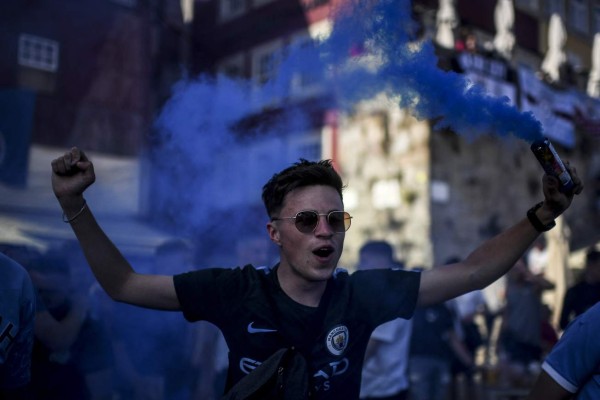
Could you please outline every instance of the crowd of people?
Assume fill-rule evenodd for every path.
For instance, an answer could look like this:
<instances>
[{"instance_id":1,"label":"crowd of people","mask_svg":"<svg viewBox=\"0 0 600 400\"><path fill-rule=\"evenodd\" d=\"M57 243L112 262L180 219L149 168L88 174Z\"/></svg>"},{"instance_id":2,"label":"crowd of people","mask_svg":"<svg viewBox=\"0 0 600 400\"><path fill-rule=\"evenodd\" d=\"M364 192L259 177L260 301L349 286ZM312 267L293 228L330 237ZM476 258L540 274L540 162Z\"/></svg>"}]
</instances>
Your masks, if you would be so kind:
<instances>
[{"instance_id":1,"label":"crowd of people","mask_svg":"<svg viewBox=\"0 0 600 400\"><path fill-rule=\"evenodd\" d=\"M75 284L73 275L85 276L86 265L72 264L64 249L40 253L31 249L4 247L4 263L23 275L6 281L17 282L27 295L31 310L29 322L33 336L30 366L32 399L218 399L224 390L227 366L227 346L218 330L209 324L188 324L176 313L166 314L113 302L90 276ZM550 320L550 308L542 302L542 291L554 289L542 271L533 272L527 262L528 257L521 257L506 276L498 337L493 338L493 325L486 324L490 317L484 291L473 291L446 302L417 308L411 319L398 318L379 326L372 332L366 351L361 380L360 399L462 399L480 399L488 368L496 368L498 375L495 385L530 387L542 369L542 364L558 340L559 334L574 319L600 301L600 251L592 249L588 252L584 269L576 282L565 294L559 326L554 326ZM194 270L193 247L181 240L171 240L157 248L151 265L139 264L139 270L158 273L163 265L178 265L181 271ZM357 270L384 269L406 269L404 263L395 256L393 245L383 240L366 242L360 249ZM267 241L246 237L235 246L239 260L251 260L254 266L273 267ZM12 367L13 376L3 384L20 382L15 376L24 376ZM498 362L490 366L491 353Z\"/></svg>"},{"instance_id":2,"label":"crowd of people","mask_svg":"<svg viewBox=\"0 0 600 400\"><path fill-rule=\"evenodd\" d=\"M25 386L18 383L28 379L27 396L14 398L79 400L92 399L149 399L178 400L219 398L224 386L223 369L227 368L227 347L218 331L208 324L188 324L179 313L162 313L112 301L90 274L81 250L70 242L43 252L27 246L0 245L2 272L12 276L4 281L22 285L31 308L30 319L22 321L20 331L26 332L26 321L31 327L31 349L10 349L22 355L29 354L27 362L21 371L5 360L2 372L12 370L11 374L2 375L4 385ZM138 260L136 268L147 273L173 273L194 270L194 249L186 240L175 239L164 242L156 248L150 260ZM266 239L245 238L236 248L236 254L257 266L266 264L269 254ZM15 272L20 272L22 276L17 280ZM24 377L17 380L17 373ZM19 321L16 317L9 320Z\"/></svg>"},{"instance_id":3,"label":"crowd of people","mask_svg":"<svg viewBox=\"0 0 600 400\"><path fill-rule=\"evenodd\" d=\"M368 241L361 248L355 272L350 273L337 265L352 217L343 209L341 179L330 162L299 162L273 176L263 189L263 199L270 220L265 238L245 237L238 240L231 268L198 268L195 248L185 241L169 241L158 247L150 263L130 264L97 224L82 194L94 181L93 165L82 152L75 148L53 162L53 188L81 247L69 245L40 254L32 250L5 248L0 273L9 273L14 307L10 313L2 309L0 346L1 398L30 399L138 399L175 400L223 398L409 399L414 400L478 399L475 382L487 378L485 367L496 359L500 377L495 384L531 386L533 399L540 399L557 385L569 395L585 388L583 368L563 368L569 349L583 335L590 335L599 320L586 314L600 298L600 251L590 250L582 279L566 293L560 327L553 326L540 294L553 288L542 272L527 265L542 228L568 208L573 197L583 189L574 169L570 169L576 187L574 193L561 192L558 180L544 175L544 203L506 231L487 241L464 258L452 258L433 268L407 268L386 240ZM485 290L494 282L504 279L501 307L487 301ZM599 360L594 349L586 359L598 375ZM18 326L5 327L6 321L18 321ZM499 325L497 338L491 333Z\"/></svg>"},{"instance_id":4,"label":"crowd of people","mask_svg":"<svg viewBox=\"0 0 600 400\"><path fill-rule=\"evenodd\" d=\"M575 319L600 301L600 251L592 248L587 252L585 266L575 283L568 289L562 302L560 324L552 323L552 308L542 300L544 291L554 289L554 284L545 277L545 267L531 268L528 261L539 257L539 247L533 245L524 256L519 259L501 282L501 309L493 312L483 291L476 290L442 303L416 309L411 320L396 320L394 322L412 325L408 332L389 333L388 339L396 348L382 348L379 357L389 362L376 364L367 349L361 399L433 399L446 400L464 399L468 400L485 399L486 387L498 389L520 388L526 391L532 388L535 380L548 365L545 361L556 345L562 332ZM395 375L389 370L403 375L405 379L394 379L395 383L407 382L401 386L404 396L371 396L370 389L374 393L393 394L395 385L384 379ZM378 247L381 254L391 254L392 248L389 243L376 241L365 244L361 253L361 266L363 261L362 252ZM386 265L390 268L398 268L402 263L389 258L386 262L381 261L370 265ZM372 338L378 338L378 331L391 322L376 329ZM364 382L382 382L378 388ZM446 263L453 263L457 259L451 258ZM380 365L378 370L370 365ZM572 394L577 391L572 384ZM599 365L596 357L596 373ZM534 397L542 400L549 397Z\"/></svg>"}]
</instances>

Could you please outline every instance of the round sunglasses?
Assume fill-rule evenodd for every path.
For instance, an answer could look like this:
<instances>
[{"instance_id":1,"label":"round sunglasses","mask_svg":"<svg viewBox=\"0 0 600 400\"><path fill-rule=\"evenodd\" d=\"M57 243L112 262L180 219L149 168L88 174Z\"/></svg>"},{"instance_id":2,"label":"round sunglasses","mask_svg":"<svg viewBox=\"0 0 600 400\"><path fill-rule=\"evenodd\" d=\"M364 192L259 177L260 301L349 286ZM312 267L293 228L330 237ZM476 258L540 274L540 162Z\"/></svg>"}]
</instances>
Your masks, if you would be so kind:
<instances>
[{"instance_id":1,"label":"round sunglasses","mask_svg":"<svg viewBox=\"0 0 600 400\"><path fill-rule=\"evenodd\" d=\"M298 212L295 216L291 217L272 218L271 221L293 219L295 223L295 227L302 233L312 233L317 227L321 216L325 216L328 223L335 233L343 233L349 229L351 225L351 218L352 218L348 212L340 211L332 211L326 214L320 214L315 211L308 210Z\"/></svg>"}]
</instances>

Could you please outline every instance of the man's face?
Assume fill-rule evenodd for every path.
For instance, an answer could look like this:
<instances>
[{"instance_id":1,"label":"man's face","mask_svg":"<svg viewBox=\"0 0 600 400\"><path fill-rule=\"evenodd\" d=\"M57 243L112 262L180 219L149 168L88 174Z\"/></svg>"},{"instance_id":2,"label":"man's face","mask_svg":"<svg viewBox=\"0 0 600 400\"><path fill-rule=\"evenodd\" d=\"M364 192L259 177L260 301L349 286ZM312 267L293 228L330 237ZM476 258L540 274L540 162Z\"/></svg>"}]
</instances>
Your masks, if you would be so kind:
<instances>
[{"instance_id":1,"label":"man's face","mask_svg":"<svg viewBox=\"0 0 600 400\"><path fill-rule=\"evenodd\" d=\"M321 282L330 278L333 271L336 267L342 252L345 233L338 233L334 231L327 221L326 216L319 216L319 223L313 232L303 233L296 228L294 219L287 219L269 222L268 227L271 240L279 246L281 255L280 268L289 269L293 275L306 282ZM308 210L315 211L320 214L326 214L332 211L343 211L343 203L338 193L334 188L322 185L298 188L287 194L280 214L276 216L280 218L293 217L299 212Z\"/></svg>"}]
</instances>

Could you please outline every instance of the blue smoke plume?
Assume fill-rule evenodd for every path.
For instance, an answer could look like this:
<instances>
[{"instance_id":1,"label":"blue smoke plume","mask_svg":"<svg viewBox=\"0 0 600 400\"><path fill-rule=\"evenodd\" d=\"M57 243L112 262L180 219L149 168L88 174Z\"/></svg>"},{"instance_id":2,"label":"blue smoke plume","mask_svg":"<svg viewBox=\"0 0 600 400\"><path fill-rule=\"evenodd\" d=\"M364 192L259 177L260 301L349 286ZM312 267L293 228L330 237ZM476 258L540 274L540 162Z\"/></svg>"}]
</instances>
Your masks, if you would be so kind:
<instances>
[{"instance_id":1,"label":"blue smoke plume","mask_svg":"<svg viewBox=\"0 0 600 400\"><path fill-rule=\"evenodd\" d=\"M292 43L281 55L274 78L261 85L248 80L204 75L179 82L174 88L172 96L155 122L163 144L155 156L163 166L178 168L165 183L180 194L172 208L190 212L224 208L260 198L260 188L273 172L303 156L289 151L289 139L310 128L309 117L302 109L293 107L293 82L301 77L317 82L321 108L349 111L358 103L383 92L418 118L436 121L435 129L447 128L469 139L486 133L507 138L512 135L529 142L542 137L541 125L530 112L522 112L509 103L509 99L490 96L459 74L440 70L433 43L417 37L418 25L411 17L411 3L407 0L382 0L378 1L351 1L333 11L334 25L329 36L312 44ZM245 126L243 135L236 129L242 120L257 115L259 123ZM263 124L260 116L278 108L287 110ZM257 162L256 147L264 150Z\"/></svg>"},{"instance_id":2,"label":"blue smoke plume","mask_svg":"<svg viewBox=\"0 0 600 400\"><path fill-rule=\"evenodd\" d=\"M437 58L431 41L415 39L416 24L411 17L411 3L406 0L382 0L377 2L359 1L349 2L335 11L335 21L332 33L328 38L311 46L290 46L278 68L277 75L261 87L244 80L232 80L224 76L213 79L202 76L194 80L181 82L176 86L174 95L161 114L158 125L172 133L207 132L224 140L231 127L237 120L274 104L290 95L290 83L294 76L309 74L320 81L321 90L332 95L331 107L350 108L359 101L371 98L377 93L385 92L398 100L401 107L410 109L417 118L437 120L436 128L449 128L462 135L492 134L502 136L514 135L527 141L533 141L541 136L541 125L530 112L521 112L509 103L509 99L489 96L478 86L472 85L460 74L444 71L437 67ZM199 113L205 114L205 118L191 117ZM297 118L286 122L298 123Z\"/></svg>"},{"instance_id":3,"label":"blue smoke plume","mask_svg":"<svg viewBox=\"0 0 600 400\"><path fill-rule=\"evenodd\" d=\"M392 97L399 97L399 105L410 110L416 118L437 120L435 128L448 128L459 134L471 137L483 134L503 136L513 135L527 141L539 139L542 135L541 125L530 112L521 112L509 103L509 99L487 95L480 86L471 85L461 74L443 71L437 67L438 61L433 44L427 40L415 40L416 23L411 19L410 2L405 0L383 0L375 2L357 1L340 10L331 37L322 45L326 65L350 65L337 74L336 85L344 103L352 104L370 97L379 92L385 92ZM363 54L347 62L347 56L358 43L365 47ZM352 64L359 64L363 58L376 61L376 68L352 68Z\"/></svg>"}]
</instances>

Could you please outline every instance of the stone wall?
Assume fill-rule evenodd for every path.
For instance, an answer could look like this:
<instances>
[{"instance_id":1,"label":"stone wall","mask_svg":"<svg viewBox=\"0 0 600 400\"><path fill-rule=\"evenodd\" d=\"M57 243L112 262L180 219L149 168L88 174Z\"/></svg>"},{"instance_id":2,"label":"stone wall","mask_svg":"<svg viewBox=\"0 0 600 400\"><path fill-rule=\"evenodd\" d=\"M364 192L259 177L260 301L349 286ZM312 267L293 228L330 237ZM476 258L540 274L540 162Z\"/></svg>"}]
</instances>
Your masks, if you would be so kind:
<instances>
[{"instance_id":1,"label":"stone wall","mask_svg":"<svg viewBox=\"0 0 600 400\"><path fill-rule=\"evenodd\" d=\"M346 235L345 252L340 264L351 269L355 266L360 246L369 239L386 239L394 245L398 258L404 259L408 267L422 266L426 268L445 262L450 256L464 257L480 243L523 218L530 207L543 199L541 188L542 170L526 142L515 137L504 138L483 136L469 141L449 131L432 131L429 121L418 121L388 98L379 98L362 104L340 120L338 165L347 187L344 198L347 209L353 216L352 228ZM598 214L597 197L591 187L600 170L598 162L598 140L581 140L587 143L569 151L556 146L560 156L576 165L588 187L562 219L557 230L546 237L551 247L561 249L554 258L558 260L557 271L568 266L567 258L572 251L597 243L600 238L600 219Z\"/></svg>"},{"instance_id":2,"label":"stone wall","mask_svg":"<svg viewBox=\"0 0 600 400\"><path fill-rule=\"evenodd\" d=\"M345 253L339 265L353 268L357 261L358 250L365 241L385 239L394 245L397 258L405 260L408 266L431 265L429 195L430 156L429 143L429 124L425 121L420 122L388 100L382 98L360 105L354 114L342 119L340 124L339 145L339 166L347 187L344 198L347 209L353 216L352 228L346 236Z\"/></svg>"}]
</instances>

